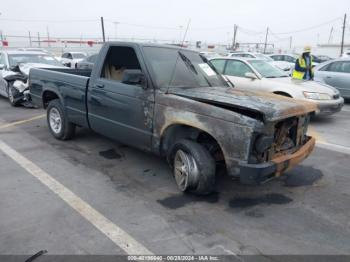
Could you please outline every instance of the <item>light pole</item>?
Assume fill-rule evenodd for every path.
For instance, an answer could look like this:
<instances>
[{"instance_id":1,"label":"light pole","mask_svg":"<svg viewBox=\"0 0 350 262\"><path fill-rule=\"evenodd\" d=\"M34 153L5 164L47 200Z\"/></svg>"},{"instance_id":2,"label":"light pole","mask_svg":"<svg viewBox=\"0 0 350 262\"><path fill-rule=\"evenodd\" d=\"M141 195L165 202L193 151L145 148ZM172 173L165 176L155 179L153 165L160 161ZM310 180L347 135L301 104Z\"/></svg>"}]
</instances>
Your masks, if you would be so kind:
<instances>
[{"instance_id":1,"label":"light pole","mask_svg":"<svg viewBox=\"0 0 350 262\"><path fill-rule=\"evenodd\" d=\"M180 38L179 42L181 45L182 39L182 31L183 27L181 24L179 27L180 34Z\"/></svg>"}]
</instances>

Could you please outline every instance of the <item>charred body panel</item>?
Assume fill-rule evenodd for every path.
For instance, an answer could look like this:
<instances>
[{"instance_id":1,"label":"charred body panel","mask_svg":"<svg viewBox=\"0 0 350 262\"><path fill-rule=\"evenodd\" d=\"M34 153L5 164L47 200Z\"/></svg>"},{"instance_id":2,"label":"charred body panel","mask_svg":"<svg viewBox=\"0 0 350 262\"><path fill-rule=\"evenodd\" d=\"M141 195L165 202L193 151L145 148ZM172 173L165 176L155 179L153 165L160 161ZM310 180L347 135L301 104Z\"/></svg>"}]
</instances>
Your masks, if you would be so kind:
<instances>
[{"instance_id":1,"label":"charred body panel","mask_svg":"<svg viewBox=\"0 0 350 262\"><path fill-rule=\"evenodd\" d=\"M246 184L259 183L279 175L291 168L309 155L314 147L314 140L306 136L307 128L309 121L309 115L316 107L312 104L307 103L293 109L301 114L281 120L275 115L269 118L256 108L251 109L248 104L238 106L231 102L222 103L211 99L204 99L197 95L194 100L189 93L181 92L178 96L171 90L172 94L158 93L156 97L153 148L162 155L166 154L171 144L168 140L173 140L184 138L197 139L201 132L205 132L215 139L219 147L229 175L240 178L241 182ZM176 132L169 137L168 132L175 126L189 127L199 131L180 132L180 137L176 137ZM233 100L236 91L232 91L231 96ZM285 114L289 116L291 112L285 111ZM273 100L280 98L272 96ZM286 102L290 103L287 98Z\"/></svg>"}]
</instances>

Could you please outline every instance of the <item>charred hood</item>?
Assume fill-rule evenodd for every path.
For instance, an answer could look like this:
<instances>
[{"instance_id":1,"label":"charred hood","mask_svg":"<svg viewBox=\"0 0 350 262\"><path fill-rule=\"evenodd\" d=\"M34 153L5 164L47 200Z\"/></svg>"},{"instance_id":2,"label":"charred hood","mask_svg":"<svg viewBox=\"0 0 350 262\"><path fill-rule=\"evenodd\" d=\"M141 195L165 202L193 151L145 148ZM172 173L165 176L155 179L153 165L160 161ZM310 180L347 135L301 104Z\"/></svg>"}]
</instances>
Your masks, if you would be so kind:
<instances>
[{"instance_id":1,"label":"charred hood","mask_svg":"<svg viewBox=\"0 0 350 262\"><path fill-rule=\"evenodd\" d=\"M170 88L169 93L216 106L240 113L249 117L263 121L276 121L294 116L303 115L316 111L316 103L294 99L272 94L260 92L250 92L234 88L216 87L201 87L199 88Z\"/></svg>"}]
</instances>

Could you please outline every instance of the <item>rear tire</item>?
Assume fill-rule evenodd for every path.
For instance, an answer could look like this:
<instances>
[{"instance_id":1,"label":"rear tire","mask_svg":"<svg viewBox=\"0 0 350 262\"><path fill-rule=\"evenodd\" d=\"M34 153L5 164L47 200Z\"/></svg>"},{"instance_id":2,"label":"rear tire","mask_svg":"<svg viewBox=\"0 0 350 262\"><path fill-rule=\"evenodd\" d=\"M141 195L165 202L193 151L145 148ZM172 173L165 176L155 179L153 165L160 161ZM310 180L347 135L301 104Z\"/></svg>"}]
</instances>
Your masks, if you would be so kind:
<instances>
[{"instance_id":1,"label":"rear tire","mask_svg":"<svg viewBox=\"0 0 350 262\"><path fill-rule=\"evenodd\" d=\"M51 100L47 108L47 121L49 129L51 133L56 139L61 140L67 140L71 139L74 135L76 126L68 121L66 114L62 105L59 99Z\"/></svg>"},{"instance_id":2,"label":"rear tire","mask_svg":"<svg viewBox=\"0 0 350 262\"><path fill-rule=\"evenodd\" d=\"M215 179L216 165L213 158L205 147L193 141L183 139L176 142L172 147L168 156L168 161L172 167L174 176L179 189L183 192L190 192L201 195L204 195L212 193L215 187Z\"/></svg>"}]
</instances>

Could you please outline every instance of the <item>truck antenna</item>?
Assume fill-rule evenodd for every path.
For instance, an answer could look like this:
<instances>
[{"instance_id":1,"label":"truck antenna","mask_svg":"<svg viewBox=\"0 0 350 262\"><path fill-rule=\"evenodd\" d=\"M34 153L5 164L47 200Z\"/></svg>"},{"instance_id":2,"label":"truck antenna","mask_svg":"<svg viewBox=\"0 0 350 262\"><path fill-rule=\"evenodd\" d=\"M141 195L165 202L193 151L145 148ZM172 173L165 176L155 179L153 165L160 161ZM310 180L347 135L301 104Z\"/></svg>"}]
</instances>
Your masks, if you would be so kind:
<instances>
[{"instance_id":1,"label":"truck antenna","mask_svg":"<svg viewBox=\"0 0 350 262\"><path fill-rule=\"evenodd\" d=\"M177 65L180 54L178 53L174 67L172 71L171 77L167 88L166 94L168 94L169 88L173 81L175 76L175 72ZM180 50L179 48L178 52L183 49L184 44L187 34L191 21L191 19L189 19L187 25L186 30L183 37L180 47Z\"/></svg>"}]
</instances>

